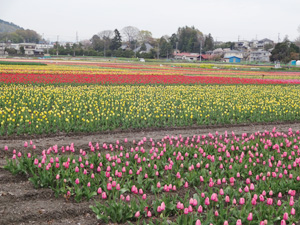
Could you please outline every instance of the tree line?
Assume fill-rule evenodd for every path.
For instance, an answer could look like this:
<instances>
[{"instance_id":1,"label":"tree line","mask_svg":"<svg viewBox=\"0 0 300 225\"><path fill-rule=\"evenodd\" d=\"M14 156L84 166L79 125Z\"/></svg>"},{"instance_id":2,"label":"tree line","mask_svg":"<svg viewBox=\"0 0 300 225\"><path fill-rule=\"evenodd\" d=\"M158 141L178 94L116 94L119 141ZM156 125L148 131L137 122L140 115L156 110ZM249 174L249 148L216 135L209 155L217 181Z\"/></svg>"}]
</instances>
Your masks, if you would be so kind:
<instances>
[{"instance_id":1,"label":"tree line","mask_svg":"<svg viewBox=\"0 0 300 225\"><path fill-rule=\"evenodd\" d=\"M170 36L165 35L160 38L154 38L151 32L146 30L140 30L137 28L132 26L128 26L119 31L118 29L112 30L104 30L92 36L90 40L86 40L76 44L63 46L56 42L54 48L49 50L49 54L69 55L104 56L109 57L130 57L153 58L168 58L172 57L175 50L182 52L203 52L215 49L213 38L211 34L205 35L200 31L194 27L189 27L187 26L178 28L178 31Z\"/></svg>"}]
</instances>

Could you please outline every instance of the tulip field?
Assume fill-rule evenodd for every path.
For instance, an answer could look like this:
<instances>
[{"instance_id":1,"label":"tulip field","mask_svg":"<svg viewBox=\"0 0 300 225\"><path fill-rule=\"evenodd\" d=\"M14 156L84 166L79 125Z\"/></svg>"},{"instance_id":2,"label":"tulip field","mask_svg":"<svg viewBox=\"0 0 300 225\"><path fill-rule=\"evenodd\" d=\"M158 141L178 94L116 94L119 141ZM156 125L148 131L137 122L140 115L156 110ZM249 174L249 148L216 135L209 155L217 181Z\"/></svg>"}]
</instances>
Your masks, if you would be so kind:
<instances>
[{"instance_id":1,"label":"tulip field","mask_svg":"<svg viewBox=\"0 0 300 225\"><path fill-rule=\"evenodd\" d=\"M275 127L272 131L259 132L249 135L245 133L238 137L234 132L228 133L212 133L184 138L180 136L166 136L159 140L144 137L142 140L130 142L126 139L109 144L88 143L86 149L77 149L74 144L60 147L56 145L44 150L36 150L34 141L26 142L17 150L9 149L6 145L2 151L12 156L4 167L14 174L20 173L30 175L29 179L36 188L43 187L50 187L57 197L62 196L66 199L71 199L78 202L91 200L90 208L101 222L149 224L283 224L299 224L300 218L300 204L299 200L300 182L300 130L294 131L290 128L286 133L277 132Z\"/></svg>"},{"instance_id":2,"label":"tulip field","mask_svg":"<svg viewBox=\"0 0 300 225\"><path fill-rule=\"evenodd\" d=\"M0 203L0 224L46 224L120 224L247 225L300 225L300 130L298 126L300 119L300 72L290 71L259 71L236 66L220 69L215 66L193 66L169 63L164 65L131 63L45 61L43 65L28 65L0 64ZM233 128L241 125L246 126L263 125L268 124L275 128L244 132ZM207 134L187 132L196 127L199 133L205 127L211 130ZM186 134L174 133L170 134L166 131L184 129ZM292 124L291 128L283 130L279 124ZM147 131L160 131L159 135L148 136ZM110 140L100 139L106 135L111 135ZM223 127L232 127L227 132Z\"/></svg>"},{"instance_id":3,"label":"tulip field","mask_svg":"<svg viewBox=\"0 0 300 225\"><path fill-rule=\"evenodd\" d=\"M1 120L0 135L47 134L61 132L68 133L134 129L207 125L248 123L257 122L298 121L300 117L299 112L300 80L294 79L281 79L284 75L297 77L300 73L281 74L280 79L269 79L243 78L247 71L241 71L241 77L225 77L226 74L236 74L237 71L223 70L224 76L212 76L217 72L199 69L181 68L177 70L171 67L144 66L111 64L84 65L64 65L32 66L0 65L0 116ZM280 76L275 72L266 72L266 76ZM256 76L258 72L249 71L249 76Z\"/></svg>"}]
</instances>

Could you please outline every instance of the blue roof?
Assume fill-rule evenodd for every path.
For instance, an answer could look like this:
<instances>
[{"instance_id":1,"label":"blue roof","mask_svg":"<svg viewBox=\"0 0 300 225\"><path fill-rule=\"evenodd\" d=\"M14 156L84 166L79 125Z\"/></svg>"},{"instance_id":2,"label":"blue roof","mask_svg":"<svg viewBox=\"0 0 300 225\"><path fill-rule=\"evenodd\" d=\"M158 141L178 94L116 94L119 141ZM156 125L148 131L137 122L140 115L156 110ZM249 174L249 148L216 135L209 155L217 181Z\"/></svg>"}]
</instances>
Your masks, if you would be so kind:
<instances>
[{"instance_id":1,"label":"blue roof","mask_svg":"<svg viewBox=\"0 0 300 225\"><path fill-rule=\"evenodd\" d=\"M227 59L232 58L237 58L241 59L243 57L233 56L228 56L223 58L229 58Z\"/></svg>"}]
</instances>

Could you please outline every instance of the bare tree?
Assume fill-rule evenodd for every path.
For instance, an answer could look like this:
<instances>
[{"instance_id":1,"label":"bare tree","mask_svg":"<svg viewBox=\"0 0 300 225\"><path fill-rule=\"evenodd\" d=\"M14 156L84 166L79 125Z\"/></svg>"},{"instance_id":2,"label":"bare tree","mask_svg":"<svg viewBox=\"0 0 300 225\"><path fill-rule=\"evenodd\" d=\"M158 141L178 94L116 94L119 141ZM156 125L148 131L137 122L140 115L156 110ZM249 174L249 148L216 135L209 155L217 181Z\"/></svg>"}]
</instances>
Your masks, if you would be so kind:
<instances>
[{"instance_id":1,"label":"bare tree","mask_svg":"<svg viewBox=\"0 0 300 225\"><path fill-rule=\"evenodd\" d=\"M85 50L86 49L93 47L92 46L92 42L89 40L84 40L80 41L80 42Z\"/></svg>"},{"instance_id":2,"label":"bare tree","mask_svg":"<svg viewBox=\"0 0 300 225\"><path fill-rule=\"evenodd\" d=\"M109 39L113 38L114 34L115 33L111 30L104 30L102 31L97 34L100 38L101 39Z\"/></svg>"},{"instance_id":3,"label":"bare tree","mask_svg":"<svg viewBox=\"0 0 300 225\"><path fill-rule=\"evenodd\" d=\"M125 40L129 42L136 41L138 37L139 33L139 29L135 27L131 26L128 26L124 27L121 31L123 35L124 38L125 36Z\"/></svg>"},{"instance_id":4,"label":"bare tree","mask_svg":"<svg viewBox=\"0 0 300 225\"><path fill-rule=\"evenodd\" d=\"M297 31L298 29L299 35L295 40L295 44L299 47L300 47L300 26L299 24Z\"/></svg>"},{"instance_id":5,"label":"bare tree","mask_svg":"<svg viewBox=\"0 0 300 225\"><path fill-rule=\"evenodd\" d=\"M153 38L152 35L153 34L149 31L145 30L140 30L142 31L139 31L138 37L138 41L142 43L151 42Z\"/></svg>"}]
</instances>

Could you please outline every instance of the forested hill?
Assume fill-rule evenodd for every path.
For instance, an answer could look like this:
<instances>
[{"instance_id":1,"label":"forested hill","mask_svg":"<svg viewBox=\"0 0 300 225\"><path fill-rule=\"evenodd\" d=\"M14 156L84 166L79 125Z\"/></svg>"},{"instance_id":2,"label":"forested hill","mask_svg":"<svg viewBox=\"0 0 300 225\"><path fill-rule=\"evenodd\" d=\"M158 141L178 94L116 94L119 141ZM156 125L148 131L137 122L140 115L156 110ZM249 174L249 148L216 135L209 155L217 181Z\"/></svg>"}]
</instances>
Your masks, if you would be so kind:
<instances>
[{"instance_id":1,"label":"forested hill","mask_svg":"<svg viewBox=\"0 0 300 225\"><path fill-rule=\"evenodd\" d=\"M23 28L10 22L5 21L0 19L0 33L8 33L16 31L18 29L23 29Z\"/></svg>"}]
</instances>

